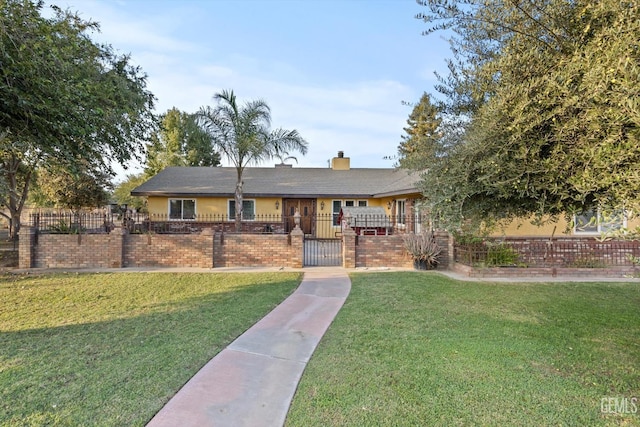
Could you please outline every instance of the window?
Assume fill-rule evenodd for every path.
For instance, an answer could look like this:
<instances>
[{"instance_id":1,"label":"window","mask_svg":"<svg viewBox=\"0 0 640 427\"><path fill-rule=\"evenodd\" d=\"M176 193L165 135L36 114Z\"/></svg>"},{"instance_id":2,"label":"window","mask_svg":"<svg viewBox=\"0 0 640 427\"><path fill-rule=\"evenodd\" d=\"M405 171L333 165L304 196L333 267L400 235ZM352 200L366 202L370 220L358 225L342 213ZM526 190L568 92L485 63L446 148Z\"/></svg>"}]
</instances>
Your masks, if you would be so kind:
<instances>
[{"instance_id":1,"label":"window","mask_svg":"<svg viewBox=\"0 0 640 427\"><path fill-rule=\"evenodd\" d=\"M243 200L242 219L245 220L255 220L255 200ZM228 203L229 220L234 220L236 215L235 200L229 200Z\"/></svg>"},{"instance_id":2,"label":"window","mask_svg":"<svg viewBox=\"0 0 640 427\"><path fill-rule=\"evenodd\" d=\"M396 203L396 217L397 215L396 223L399 224L406 224L406 201L404 200L397 200Z\"/></svg>"},{"instance_id":3,"label":"window","mask_svg":"<svg viewBox=\"0 0 640 427\"><path fill-rule=\"evenodd\" d=\"M333 201L332 202L332 209L333 221L333 225L336 226L340 225L338 220L342 205L342 202L339 200L335 200Z\"/></svg>"},{"instance_id":4,"label":"window","mask_svg":"<svg viewBox=\"0 0 640 427\"><path fill-rule=\"evenodd\" d=\"M603 216L599 210L590 210L574 216L574 234L591 234L604 233L617 230L626 227L626 215L623 213L614 213L607 217Z\"/></svg>"},{"instance_id":5,"label":"window","mask_svg":"<svg viewBox=\"0 0 640 427\"><path fill-rule=\"evenodd\" d=\"M419 234L422 230L422 221L423 219L419 207L414 205L414 232Z\"/></svg>"},{"instance_id":6,"label":"window","mask_svg":"<svg viewBox=\"0 0 640 427\"><path fill-rule=\"evenodd\" d=\"M195 199L169 199L169 220L191 220L195 219Z\"/></svg>"},{"instance_id":7,"label":"window","mask_svg":"<svg viewBox=\"0 0 640 427\"><path fill-rule=\"evenodd\" d=\"M357 202L354 200L333 200L332 204L333 226L340 226L339 220L338 220L341 209L343 206L348 207L353 207L357 206L360 207L364 207L368 206L367 200L358 200Z\"/></svg>"}]
</instances>

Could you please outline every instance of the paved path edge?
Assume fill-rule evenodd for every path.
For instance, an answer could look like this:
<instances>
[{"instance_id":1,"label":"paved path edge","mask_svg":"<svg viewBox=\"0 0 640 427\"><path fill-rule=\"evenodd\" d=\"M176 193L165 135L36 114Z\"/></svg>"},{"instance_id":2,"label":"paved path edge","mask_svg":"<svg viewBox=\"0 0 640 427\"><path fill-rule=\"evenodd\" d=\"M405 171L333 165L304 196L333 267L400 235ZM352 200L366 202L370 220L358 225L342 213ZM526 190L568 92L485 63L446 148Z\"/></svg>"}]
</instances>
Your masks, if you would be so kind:
<instances>
[{"instance_id":1,"label":"paved path edge","mask_svg":"<svg viewBox=\"0 0 640 427\"><path fill-rule=\"evenodd\" d=\"M306 365L321 339L345 301L350 291L351 284L346 270L339 268L306 272L300 285L289 297L219 353L191 378L149 422L147 427L184 426L282 426Z\"/></svg>"}]
</instances>

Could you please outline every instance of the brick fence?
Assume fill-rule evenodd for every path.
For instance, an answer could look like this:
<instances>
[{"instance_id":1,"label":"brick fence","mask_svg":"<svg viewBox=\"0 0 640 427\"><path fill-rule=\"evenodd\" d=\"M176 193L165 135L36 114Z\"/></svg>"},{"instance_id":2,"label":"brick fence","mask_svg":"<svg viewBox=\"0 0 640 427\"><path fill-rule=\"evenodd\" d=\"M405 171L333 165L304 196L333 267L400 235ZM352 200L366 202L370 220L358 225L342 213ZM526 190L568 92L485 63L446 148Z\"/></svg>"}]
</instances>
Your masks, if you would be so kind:
<instances>
[{"instance_id":1,"label":"brick fence","mask_svg":"<svg viewBox=\"0 0 640 427\"><path fill-rule=\"evenodd\" d=\"M121 267L190 267L213 268L213 232L208 228L197 234L133 234L123 233L123 257Z\"/></svg>"},{"instance_id":2,"label":"brick fence","mask_svg":"<svg viewBox=\"0 0 640 427\"><path fill-rule=\"evenodd\" d=\"M301 230L293 230L289 235L283 234L231 234L215 233L213 244L213 263L215 267L251 267L272 266L298 268L303 266L303 241L304 235Z\"/></svg>"},{"instance_id":3,"label":"brick fence","mask_svg":"<svg viewBox=\"0 0 640 427\"><path fill-rule=\"evenodd\" d=\"M619 266L600 268L555 267L534 267L530 268L524 267L474 267L458 263L452 265L451 270L471 278L511 278L515 277L522 278L551 277L566 277L587 278L595 276L600 277L621 278L636 277L640 272L640 268L633 266Z\"/></svg>"},{"instance_id":4,"label":"brick fence","mask_svg":"<svg viewBox=\"0 0 640 427\"><path fill-rule=\"evenodd\" d=\"M129 234L126 229L117 228L107 234L37 234L34 228L25 226L20 231L19 268L112 268L135 267L199 267L204 268L227 267L281 267L298 268L303 267L304 253L304 236L301 230L294 230L289 234L242 234L224 233L206 229L199 233L189 234ZM375 236L358 236L350 229L343 234L343 266L348 268L363 267L412 267L413 263L403 246L401 235ZM438 269L446 269L450 264L451 245L447 233L435 233L443 251Z\"/></svg>"},{"instance_id":5,"label":"brick fence","mask_svg":"<svg viewBox=\"0 0 640 427\"><path fill-rule=\"evenodd\" d=\"M205 268L228 267L278 267L299 268L304 266L304 236L301 230L294 230L289 234L245 234L223 233L209 228L193 234L129 234L126 229L118 228L107 234L37 234L33 227L23 227L20 232L19 247L19 268L112 268L135 267L196 267ZM592 276L592 275L617 277L639 274L640 268L625 258L626 265L615 264L597 268L582 268L582 263L573 262L574 266L554 264L542 266L524 264L510 267L492 267L484 265L462 265L459 259L454 260L453 239L445 232L435 232L435 238L442 250L438 269L450 269L470 277ZM380 267L392 267L411 268L414 264L403 246L402 235L397 234L380 236L358 235L348 228L342 235L342 265L347 268ZM630 254L637 257L640 253L640 246L636 243L630 244L612 244L610 250L596 260L623 259L623 255ZM564 247L570 243L552 242L563 251L553 250L564 257L574 259L574 251ZM599 253L604 245L599 243L587 246L590 258ZM537 248L534 238L529 244L513 245L519 250L525 247ZM584 240L574 240L573 245L584 246ZM532 251L530 256L533 260L539 251Z\"/></svg>"},{"instance_id":6,"label":"brick fence","mask_svg":"<svg viewBox=\"0 0 640 427\"><path fill-rule=\"evenodd\" d=\"M413 260L404 248L402 235L397 235L381 236L361 235L357 237L355 267L390 267L388 266L413 268ZM439 263L436 269L447 269L451 263L449 257L450 240L448 232L435 232L436 241L443 251L441 254Z\"/></svg>"},{"instance_id":7,"label":"brick fence","mask_svg":"<svg viewBox=\"0 0 640 427\"><path fill-rule=\"evenodd\" d=\"M502 267L506 265L495 265L507 261L514 266L534 268L561 268L570 269L583 268L598 269L614 267L630 268L634 266L633 258L640 258L640 241L633 241L615 240L601 241L591 237L572 237L541 238L537 237L508 237L497 239L487 239L482 242L470 244L456 244L454 252L456 262L473 267Z\"/></svg>"}]
</instances>

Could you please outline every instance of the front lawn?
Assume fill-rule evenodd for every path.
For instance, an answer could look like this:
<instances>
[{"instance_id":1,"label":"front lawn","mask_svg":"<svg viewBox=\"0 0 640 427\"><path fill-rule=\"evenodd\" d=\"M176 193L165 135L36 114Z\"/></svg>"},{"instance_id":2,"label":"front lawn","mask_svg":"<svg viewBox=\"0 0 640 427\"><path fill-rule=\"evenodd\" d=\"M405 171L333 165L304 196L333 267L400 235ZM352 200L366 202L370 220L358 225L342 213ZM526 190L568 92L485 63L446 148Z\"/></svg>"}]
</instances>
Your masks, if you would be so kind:
<instances>
[{"instance_id":1,"label":"front lawn","mask_svg":"<svg viewBox=\"0 0 640 427\"><path fill-rule=\"evenodd\" d=\"M228 344L293 292L301 280L301 274L207 274L128 273L124 274L70 274L35 276L0 276L0 426L56 425L73 426L143 426L193 374Z\"/></svg>"},{"instance_id":2,"label":"front lawn","mask_svg":"<svg viewBox=\"0 0 640 427\"><path fill-rule=\"evenodd\" d=\"M640 425L640 374L640 285L636 283L556 283L510 284L459 282L434 273L353 274L351 294L307 366L287 419L287 426L306 426L531 425Z\"/></svg>"}]
</instances>

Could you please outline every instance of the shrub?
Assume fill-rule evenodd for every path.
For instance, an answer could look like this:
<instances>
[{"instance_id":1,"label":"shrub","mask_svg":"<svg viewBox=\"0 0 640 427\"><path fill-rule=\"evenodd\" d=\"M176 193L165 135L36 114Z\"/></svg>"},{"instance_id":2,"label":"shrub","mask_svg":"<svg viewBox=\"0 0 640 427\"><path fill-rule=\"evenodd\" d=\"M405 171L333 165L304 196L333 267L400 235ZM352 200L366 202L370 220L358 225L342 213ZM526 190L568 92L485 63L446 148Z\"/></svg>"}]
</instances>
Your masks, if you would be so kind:
<instances>
[{"instance_id":1,"label":"shrub","mask_svg":"<svg viewBox=\"0 0 640 427\"><path fill-rule=\"evenodd\" d=\"M493 244L487 243L488 248L487 249L486 265L490 267L499 266L513 266L517 265L519 256L515 250L509 246L503 243Z\"/></svg>"},{"instance_id":2,"label":"shrub","mask_svg":"<svg viewBox=\"0 0 640 427\"><path fill-rule=\"evenodd\" d=\"M50 227L50 232L57 234L78 234L82 231L86 230L77 223L73 223L69 224L62 218L57 224Z\"/></svg>"},{"instance_id":3,"label":"shrub","mask_svg":"<svg viewBox=\"0 0 640 427\"><path fill-rule=\"evenodd\" d=\"M424 263L428 269L433 268L439 263L439 256L442 250L436 242L432 233L426 233L413 234L407 234L403 235L404 246L415 262Z\"/></svg>"}]
</instances>

